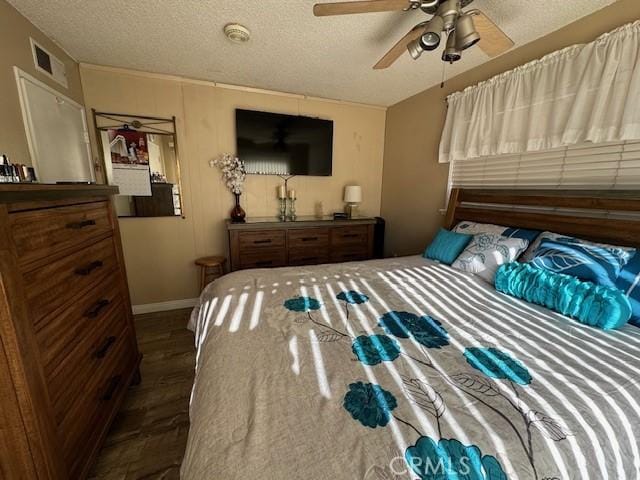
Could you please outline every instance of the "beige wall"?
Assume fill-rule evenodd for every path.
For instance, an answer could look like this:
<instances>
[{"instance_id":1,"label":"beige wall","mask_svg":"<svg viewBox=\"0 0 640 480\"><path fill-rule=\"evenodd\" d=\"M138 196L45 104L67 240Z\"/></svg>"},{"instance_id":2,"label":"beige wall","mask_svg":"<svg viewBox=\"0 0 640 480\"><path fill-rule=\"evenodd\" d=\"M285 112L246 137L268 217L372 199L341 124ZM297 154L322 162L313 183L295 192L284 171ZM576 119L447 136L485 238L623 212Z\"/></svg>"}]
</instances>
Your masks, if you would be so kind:
<instances>
[{"instance_id":1,"label":"beige wall","mask_svg":"<svg viewBox=\"0 0 640 480\"><path fill-rule=\"evenodd\" d=\"M313 215L315 202L323 201L325 214L342 208L343 187L352 181L362 185L364 199L361 210L368 215L378 215L380 211L385 124L385 109L271 93L243 91L209 84L82 65L81 72L87 108L124 113L177 117L178 142L186 218L124 219L120 220L128 276L134 305L192 298L198 296L197 271L192 262L199 256L226 253L226 234L224 223L233 204L233 197L223 185L218 170L210 168L208 162L223 153L235 151L235 108L246 108L323 117L335 120L333 177L295 177L289 184L299 192L298 211L300 215ZM249 176L241 203L250 216L271 216L277 214L276 186L282 182L276 177Z\"/></svg>"},{"instance_id":2,"label":"beige wall","mask_svg":"<svg viewBox=\"0 0 640 480\"><path fill-rule=\"evenodd\" d=\"M441 89L439 85L401 102L388 109L384 162L382 205L382 215L387 221L386 251L388 255L403 255L421 252L442 223L443 218L438 211L444 206L447 186L448 167L438 163L438 147L446 113L445 99L448 95L551 52L576 43L585 43L593 40L599 35L640 17L640 0L619 0L618 2L534 42L530 43L446 82L445 88Z\"/></svg>"},{"instance_id":3,"label":"beige wall","mask_svg":"<svg viewBox=\"0 0 640 480\"><path fill-rule=\"evenodd\" d=\"M67 55L31 23L4 0L0 0L0 154L6 153L13 162L31 165L31 161L20 107L16 81L14 75L13 67L16 66L60 92L78 102L83 104L83 98L78 65L72 58ZM36 71L31 50L30 37L40 44L47 50L65 63L69 85L67 89L40 72Z\"/></svg>"}]
</instances>

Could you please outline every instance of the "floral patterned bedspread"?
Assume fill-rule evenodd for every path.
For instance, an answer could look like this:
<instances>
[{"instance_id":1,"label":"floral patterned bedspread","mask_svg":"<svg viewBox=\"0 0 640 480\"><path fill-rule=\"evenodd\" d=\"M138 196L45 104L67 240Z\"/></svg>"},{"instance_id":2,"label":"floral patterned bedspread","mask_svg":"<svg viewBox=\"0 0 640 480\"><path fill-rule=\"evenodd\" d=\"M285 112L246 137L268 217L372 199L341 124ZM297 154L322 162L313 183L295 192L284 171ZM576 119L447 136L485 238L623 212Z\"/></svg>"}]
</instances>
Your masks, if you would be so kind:
<instances>
[{"instance_id":1,"label":"floral patterned bedspread","mask_svg":"<svg viewBox=\"0 0 640 480\"><path fill-rule=\"evenodd\" d=\"M630 326L614 332L599 331L542 308L502 295L477 277L415 257L367 262L240 272L223 277L206 288L190 323L196 334L197 366L190 411L191 425L182 471L182 479L340 480L345 479L385 480L414 479L498 480L509 479L640 479L639 433L640 429L640 329Z\"/></svg>"}]
</instances>

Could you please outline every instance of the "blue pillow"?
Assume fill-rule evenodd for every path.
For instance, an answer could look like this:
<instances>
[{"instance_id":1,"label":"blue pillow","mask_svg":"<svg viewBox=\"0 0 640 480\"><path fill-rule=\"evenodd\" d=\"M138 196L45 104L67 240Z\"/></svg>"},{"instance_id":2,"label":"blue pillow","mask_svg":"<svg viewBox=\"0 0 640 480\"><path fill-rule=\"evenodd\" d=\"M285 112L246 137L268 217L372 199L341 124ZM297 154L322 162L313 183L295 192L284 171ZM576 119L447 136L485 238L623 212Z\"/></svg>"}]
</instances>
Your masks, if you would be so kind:
<instances>
[{"instance_id":1,"label":"blue pillow","mask_svg":"<svg viewBox=\"0 0 640 480\"><path fill-rule=\"evenodd\" d=\"M584 281L589 281L599 285L616 288L616 282L622 269L628 262L631 254L618 249L608 248L591 244L580 243L571 239L559 239L553 240L544 238L530 263L539 268L576 277Z\"/></svg>"},{"instance_id":2,"label":"blue pillow","mask_svg":"<svg viewBox=\"0 0 640 480\"><path fill-rule=\"evenodd\" d=\"M636 253L622 270L615 285L626 294L629 298L632 309L632 316L629 323L640 328L640 254Z\"/></svg>"},{"instance_id":3,"label":"blue pillow","mask_svg":"<svg viewBox=\"0 0 640 480\"><path fill-rule=\"evenodd\" d=\"M583 282L572 276L560 274L528 264L516 262L502 265L496 274L495 285L496 290L507 294L545 307L575 319L584 324L606 330L611 330L625 326L631 315L631 306L628 298L618 289L596 285L590 282Z\"/></svg>"},{"instance_id":4,"label":"blue pillow","mask_svg":"<svg viewBox=\"0 0 640 480\"><path fill-rule=\"evenodd\" d=\"M424 258L435 260L447 265L451 265L468 245L472 239L473 235L462 234L449 231L441 228L436 236L423 255Z\"/></svg>"},{"instance_id":5,"label":"blue pillow","mask_svg":"<svg viewBox=\"0 0 640 480\"><path fill-rule=\"evenodd\" d=\"M534 241L541 233L539 230L532 230L517 228L512 228L510 227L505 229L502 235L509 238L516 238L523 239L528 241L530 246Z\"/></svg>"}]
</instances>

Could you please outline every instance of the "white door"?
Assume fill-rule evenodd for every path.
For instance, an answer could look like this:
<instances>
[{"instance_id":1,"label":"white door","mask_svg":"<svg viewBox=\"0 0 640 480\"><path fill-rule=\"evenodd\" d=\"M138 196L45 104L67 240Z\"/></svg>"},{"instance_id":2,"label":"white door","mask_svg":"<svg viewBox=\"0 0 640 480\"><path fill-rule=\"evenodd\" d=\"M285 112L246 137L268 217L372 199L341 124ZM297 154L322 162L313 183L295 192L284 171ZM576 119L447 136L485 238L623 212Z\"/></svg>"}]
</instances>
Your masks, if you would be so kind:
<instances>
[{"instance_id":1,"label":"white door","mask_svg":"<svg viewBox=\"0 0 640 480\"><path fill-rule=\"evenodd\" d=\"M16 68L15 72L19 90L23 116L33 165L39 182L45 183L91 181L95 180L92 163L84 107Z\"/></svg>"}]
</instances>

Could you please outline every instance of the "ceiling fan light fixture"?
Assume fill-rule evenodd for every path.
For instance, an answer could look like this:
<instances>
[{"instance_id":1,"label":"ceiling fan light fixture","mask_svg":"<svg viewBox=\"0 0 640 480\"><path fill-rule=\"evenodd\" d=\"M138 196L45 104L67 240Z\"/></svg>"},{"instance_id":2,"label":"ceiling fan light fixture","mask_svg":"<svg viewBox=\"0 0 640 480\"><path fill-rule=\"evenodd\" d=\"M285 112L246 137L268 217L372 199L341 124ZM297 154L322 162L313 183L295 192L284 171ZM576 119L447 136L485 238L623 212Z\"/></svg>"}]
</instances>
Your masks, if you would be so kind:
<instances>
[{"instance_id":1,"label":"ceiling fan light fixture","mask_svg":"<svg viewBox=\"0 0 640 480\"><path fill-rule=\"evenodd\" d=\"M419 39L417 39L412 41L407 45L407 49L411 57L415 60L417 60L421 56L424 51L424 50L420 44L420 43Z\"/></svg>"},{"instance_id":2,"label":"ceiling fan light fixture","mask_svg":"<svg viewBox=\"0 0 640 480\"><path fill-rule=\"evenodd\" d=\"M412 41L407 45L407 49L413 59L416 60L421 56L424 51L431 51L437 49L440 44L440 35L442 31L443 20L440 16L435 16L425 25L423 33L420 37Z\"/></svg>"},{"instance_id":3,"label":"ceiling fan light fixture","mask_svg":"<svg viewBox=\"0 0 640 480\"><path fill-rule=\"evenodd\" d=\"M460 14L460 4L459 0L444 0L440 5L437 11L438 16L442 17L443 21L443 25L442 29L448 32L453 30L455 28L455 24L459 14Z\"/></svg>"},{"instance_id":4,"label":"ceiling fan light fixture","mask_svg":"<svg viewBox=\"0 0 640 480\"><path fill-rule=\"evenodd\" d=\"M419 42L422 49L428 51L432 51L438 48L440 44L440 38L441 40L440 34L433 32L427 32L421 36Z\"/></svg>"},{"instance_id":5,"label":"ceiling fan light fixture","mask_svg":"<svg viewBox=\"0 0 640 480\"><path fill-rule=\"evenodd\" d=\"M461 14L457 19L455 31L455 43L457 50L462 51L467 49L479 42L482 39L476 29L472 16L468 14Z\"/></svg>"},{"instance_id":6,"label":"ceiling fan light fixture","mask_svg":"<svg viewBox=\"0 0 640 480\"><path fill-rule=\"evenodd\" d=\"M439 47L441 39L441 34L443 30L444 21L442 17L436 15L429 21L425 27L423 35L418 39L423 50L430 51L437 49Z\"/></svg>"},{"instance_id":7,"label":"ceiling fan light fixture","mask_svg":"<svg viewBox=\"0 0 640 480\"><path fill-rule=\"evenodd\" d=\"M453 63L461 60L461 53L456 47L456 40L455 35L452 31L448 37L446 47L443 53L442 58L443 62Z\"/></svg>"}]
</instances>

